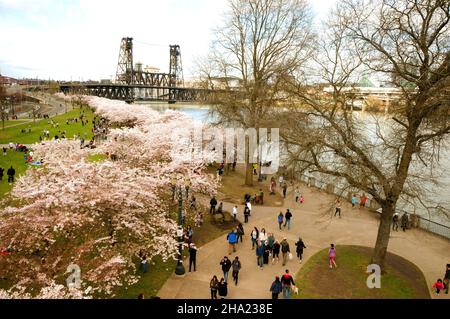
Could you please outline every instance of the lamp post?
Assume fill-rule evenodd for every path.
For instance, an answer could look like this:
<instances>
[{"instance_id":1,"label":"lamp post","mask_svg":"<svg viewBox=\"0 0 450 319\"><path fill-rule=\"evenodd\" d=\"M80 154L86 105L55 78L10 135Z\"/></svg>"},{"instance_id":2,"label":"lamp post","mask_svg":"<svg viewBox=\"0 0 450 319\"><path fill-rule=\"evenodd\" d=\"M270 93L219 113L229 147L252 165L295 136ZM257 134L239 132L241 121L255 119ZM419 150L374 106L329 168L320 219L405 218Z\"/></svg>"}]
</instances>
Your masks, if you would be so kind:
<instances>
[{"instance_id":1,"label":"lamp post","mask_svg":"<svg viewBox=\"0 0 450 319\"><path fill-rule=\"evenodd\" d=\"M6 129L5 128L5 121L6 111L5 107L6 109L6 104L1 101L0 102L1 117L2 123L2 130Z\"/></svg>"},{"instance_id":2,"label":"lamp post","mask_svg":"<svg viewBox=\"0 0 450 319\"><path fill-rule=\"evenodd\" d=\"M175 272L176 275L184 275L185 273L185 269L184 267L182 257L183 259L183 244L184 240L183 235L183 228L184 224L183 207L182 205L183 201L183 192L181 186L179 186L178 191L178 222L179 226L178 230L179 250L178 260Z\"/></svg>"}]
</instances>

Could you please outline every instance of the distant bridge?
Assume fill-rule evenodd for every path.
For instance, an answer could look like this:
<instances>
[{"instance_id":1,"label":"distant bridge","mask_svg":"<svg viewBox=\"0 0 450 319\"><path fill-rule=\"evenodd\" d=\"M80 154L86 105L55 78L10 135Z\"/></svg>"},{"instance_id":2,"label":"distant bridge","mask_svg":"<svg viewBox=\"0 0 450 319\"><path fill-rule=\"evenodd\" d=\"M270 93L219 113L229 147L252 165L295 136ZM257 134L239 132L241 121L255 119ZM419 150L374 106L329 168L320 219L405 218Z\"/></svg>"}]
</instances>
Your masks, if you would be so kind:
<instances>
[{"instance_id":1,"label":"distant bridge","mask_svg":"<svg viewBox=\"0 0 450 319\"><path fill-rule=\"evenodd\" d=\"M133 38L122 38L116 76L114 83L88 83L66 84L60 85L60 90L66 94L80 94L91 95L130 102L137 101L166 101L173 104L177 101L204 101L211 91L206 89L188 88L184 88L184 82L181 58L180 45L170 45L170 54L169 73L157 73L144 71L141 63L133 64Z\"/></svg>"},{"instance_id":2,"label":"distant bridge","mask_svg":"<svg viewBox=\"0 0 450 319\"><path fill-rule=\"evenodd\" d=\"M210 90L204 89L187 88L179 87L172 87L152 85L126 84L96 84L89 83L85 84L64 84L60 85L60 90L66 94L72 94L91 95L130 102L137 101L164 101L172 103L178 101L183 102L202 101L206 101L211 92Z\"/></svg>"}]
</instances>

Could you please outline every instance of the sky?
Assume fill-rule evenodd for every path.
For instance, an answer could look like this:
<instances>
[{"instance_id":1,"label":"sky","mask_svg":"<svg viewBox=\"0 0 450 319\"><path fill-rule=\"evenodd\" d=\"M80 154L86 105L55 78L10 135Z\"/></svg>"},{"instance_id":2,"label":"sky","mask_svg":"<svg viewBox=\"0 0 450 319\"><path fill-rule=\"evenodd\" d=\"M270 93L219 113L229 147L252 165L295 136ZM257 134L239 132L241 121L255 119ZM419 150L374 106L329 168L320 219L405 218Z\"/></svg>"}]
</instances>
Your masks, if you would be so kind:
<instances>
[{"instance_id":1,"label":"sky","mask_svg":"<svg viewBox=\"0 0 450 319\"><path fill-rule=\"evenodd\" d=\"M214 28L221 24L223 12L227 9L227 0L45 0L0 0L0 74L23 79L24 77L63 80L89 80L112 79L116 71L121 38L126 37L134 37L134 61L159 68L163 72L168 72L169 64L169 45L174 44L180 45L185 78L189 78L195 71L195 60L207 54L213 35ZM309 0L318 21L325 18L329 9L335 4L337 0Z\"/></svg>"}]
</instances>

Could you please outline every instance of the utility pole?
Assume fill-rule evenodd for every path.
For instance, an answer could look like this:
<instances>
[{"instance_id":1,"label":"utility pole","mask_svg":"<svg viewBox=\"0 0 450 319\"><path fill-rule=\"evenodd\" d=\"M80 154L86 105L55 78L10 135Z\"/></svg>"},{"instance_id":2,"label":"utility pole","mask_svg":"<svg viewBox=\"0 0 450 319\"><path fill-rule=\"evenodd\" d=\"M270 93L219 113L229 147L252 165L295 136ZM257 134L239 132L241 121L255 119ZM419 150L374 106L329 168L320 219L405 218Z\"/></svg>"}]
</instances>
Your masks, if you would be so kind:
<instances>
[{"instance_id":1,"label":"utility pole","mask_svg":"<svg viewBox=\"0 0 450 319\"><path fill-rule=\"evenodd\" d=\"M183 207L182 202L183 204L183 193L182 188L183 187L179 186L178 191L178 222L179 226L178 230L179 250L178 260L175 272L176 275L184 275L185 273L185 269L184 267L182 257L183 259L183 244L184 240L183 235L184 224Z\"/></svg>"}]
</instances>

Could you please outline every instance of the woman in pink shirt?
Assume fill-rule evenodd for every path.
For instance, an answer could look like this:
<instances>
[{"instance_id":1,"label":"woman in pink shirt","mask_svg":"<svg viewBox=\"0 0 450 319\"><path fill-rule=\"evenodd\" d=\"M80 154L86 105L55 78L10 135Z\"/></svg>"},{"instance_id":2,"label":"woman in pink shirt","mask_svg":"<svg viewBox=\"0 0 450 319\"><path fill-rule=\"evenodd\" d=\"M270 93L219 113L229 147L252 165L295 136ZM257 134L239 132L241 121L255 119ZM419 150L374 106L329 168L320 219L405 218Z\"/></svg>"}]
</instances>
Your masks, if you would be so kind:
<instances>
[{"instance_id":1,"label":"woman in pink shirt","mask_svg":"<svg viewBox=\"0 0 450 319\"><path fill-rule=\"evenodd\" d=\"M331 244L328 255L329 257L329 262L330 268L333 268L333 264L336 269L337 267L337 265L335 261L336 254L336 250L334 246L334 244Z\"/></svg>"}]
</instances>

